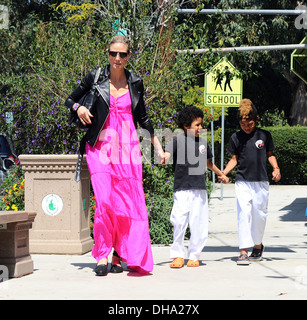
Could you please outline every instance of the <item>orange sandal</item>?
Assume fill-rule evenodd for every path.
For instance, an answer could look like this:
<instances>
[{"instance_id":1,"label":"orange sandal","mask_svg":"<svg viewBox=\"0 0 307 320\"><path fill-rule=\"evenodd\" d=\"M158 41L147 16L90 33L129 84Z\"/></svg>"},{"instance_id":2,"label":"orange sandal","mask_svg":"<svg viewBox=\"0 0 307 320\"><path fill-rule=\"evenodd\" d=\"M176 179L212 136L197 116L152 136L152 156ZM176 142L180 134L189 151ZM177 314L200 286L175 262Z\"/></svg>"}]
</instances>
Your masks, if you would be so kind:
<instances>
[{"instance_id":1,"label":"orange sandal","mask_svg":"<svg viewBox=\"0 0 307 320\"><path fill-rule=\"evenodd\" d=\"M199 267L199 260L194 261L192 260L188 260L187 267Z\"/></svg>"},{"instance_id":2,"label":"orange sandal","mask_svg":"<svg viewBox=\"0 0 307 320\"><path fill-rule=\"evenodd\" d=\"M182 268L184 265L184 259L179 257L175 258L174 258L172 263L170 264L170 268Z\"/></svg>"}]
</instances>

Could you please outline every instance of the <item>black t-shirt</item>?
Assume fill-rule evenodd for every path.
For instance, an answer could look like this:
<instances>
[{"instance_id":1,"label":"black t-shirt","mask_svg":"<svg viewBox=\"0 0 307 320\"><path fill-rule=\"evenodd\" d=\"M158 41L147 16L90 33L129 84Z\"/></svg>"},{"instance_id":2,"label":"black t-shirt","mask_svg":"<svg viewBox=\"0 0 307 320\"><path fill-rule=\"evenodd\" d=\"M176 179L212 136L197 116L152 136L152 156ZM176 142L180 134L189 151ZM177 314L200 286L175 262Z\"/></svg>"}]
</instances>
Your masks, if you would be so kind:
<instances>
[{"instance_id":1,"label":"black t-shirt","mask_svg":"<svg viewBox=\"0 0 307 320\"><path fill-rule=\"evenodd\" d=\"M207 159L212 159L212 152L205 139L200 138L184 134L180 134L174 137L166 147L165 151L170 152L173 158L174 178L174 191L197 189L206 190L206 179Z\"/></svg>"},{"instance_id":2,"label":"black t-shirt","mask_svg":"<svg viewBox=\"0 0 307 320\"><path fill-rule=\"evenodd\" d=\"M267 152L274 150L274 143L271 134L267 131L258 128L250 134L247 134L242 130L233 134L230 139L228 147L228 152L233 155L238 155L238 162L236 176L236 181L268 181L267 171L266 170L267 156Z\"/></svg>"}]
</instances>

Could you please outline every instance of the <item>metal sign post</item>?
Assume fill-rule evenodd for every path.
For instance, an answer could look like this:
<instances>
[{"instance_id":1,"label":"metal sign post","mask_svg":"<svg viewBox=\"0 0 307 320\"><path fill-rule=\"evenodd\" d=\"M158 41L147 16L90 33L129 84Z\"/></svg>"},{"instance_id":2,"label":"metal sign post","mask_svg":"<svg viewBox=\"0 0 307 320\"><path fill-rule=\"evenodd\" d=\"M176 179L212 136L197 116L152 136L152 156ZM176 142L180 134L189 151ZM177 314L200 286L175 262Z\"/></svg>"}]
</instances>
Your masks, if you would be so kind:
<instances>
[{"instance_id":1,"label":"metal sign post","mask_svg":"<svg viewBox=\"0 0 307 320\"><path fill-rule=\"evenodd\" d=\"M221 164L220 168L223 172L224 166L224 133L225 111L225 107L238 107L242 98L243 84L239 71L230 63L226 57L224 57L218 61L218 63L205 74L205 76L204 105L211 108L211 113L213 116L213 107L222 107L222 114L221 125L222 129L221 138ZM213 163L214 161L214 135L213 120L211 123L212 151L213 155ZM223 186L221 183L221 195L220 199L223 200ZM213 186L215 191L215 176L213 172Z\"/></svg>"},{"instance_id":2,"label":"metal sign post","mask_svg":"<svg viewBox=\"0 0 307 320\"><path fill-rule=\"evenodd\" d=\"M224 167L224 128L225 112L225 108L223 105L222 110L222 125L221 142L221 163L220 170L223 171ZM223 200L223 183L221 183L221 193L220 200Z\"/></svg>"},{"instance_id":3,"label":"metal sign post","mask_svg":"<svg viewBox=\"0 0 307 320\"><path fill-rule=\"evenodd\" d=\"M213 112L213 108L211 105L210 109L211 108L212 121L211 122L211 148L213 157L212 159L213 163L215 163L214 152L214 129ZM213 188L212 192L215 192L215 174L212 170L212 178Z\"/></svg>"}]
</instances>

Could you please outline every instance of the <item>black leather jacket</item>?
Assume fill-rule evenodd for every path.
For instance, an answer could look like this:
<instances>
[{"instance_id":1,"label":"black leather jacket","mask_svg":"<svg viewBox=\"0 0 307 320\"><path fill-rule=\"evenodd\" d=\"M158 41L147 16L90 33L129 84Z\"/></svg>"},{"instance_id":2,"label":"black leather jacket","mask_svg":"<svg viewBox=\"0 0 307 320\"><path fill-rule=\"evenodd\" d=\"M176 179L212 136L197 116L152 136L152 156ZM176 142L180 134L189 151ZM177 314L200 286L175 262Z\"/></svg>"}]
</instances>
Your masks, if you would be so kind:
<instances>
[{"instance_id":1,"label":"black leather jacket","mask_svg":"<svg viewBox=\"0 0 307 320\"><path fill-rule=\"evenodd\" d=\"M96 92L97 96L96 102L94 106L93 113L94 117L91 119L92 123L86 133L86 141L92 146L94 146L106 120L109 114L110 98L110 86L109 84L110 68L108 64L101 72L98 82L100 90ZM146 111L143 98L144 90L142 79L138 76L130 72L125 69L128 84L132 103L132 110L135 126L139 123L141 127L149 131L150 135L154 136L154 130L148 117ZM82 96L91 88L97 70L93 70L86 75L82 80L80 85L74 90L66 100L65 104L70 110L75 102L79 101Z\"/></svg>"},{"instance_id":2,"label":"black leather jacket","mask_svg":"<svg viewBox=\"0 0 307 320\"><path fill-rule=\"evenodd\" d=\"M110 100L110 86L109 82L110 70L110 65L107 65L101 72L98 80L99 90L96 91L97 98L92 113L94 117L91 119L92 123L88 129L80 144L79 155L77 166L77 170L80 176L82 157L85 151L85 145L87 141L89 145L94 146L109 114ZM132 112L135 125L136 127L138 122L142 128L147 129L151 136L154 136L154 130L146 112L143 95L144 93L144 88L142 79L138 76L125 69L125 73L126 75L132 103ZM89 91L94 81L97 68L88 73L82 80L80 84L69 96L65 102L65 104L70 110L72 113L72 107L74 103L79 101L84 94Z\"/></svg>"}]
</instances>

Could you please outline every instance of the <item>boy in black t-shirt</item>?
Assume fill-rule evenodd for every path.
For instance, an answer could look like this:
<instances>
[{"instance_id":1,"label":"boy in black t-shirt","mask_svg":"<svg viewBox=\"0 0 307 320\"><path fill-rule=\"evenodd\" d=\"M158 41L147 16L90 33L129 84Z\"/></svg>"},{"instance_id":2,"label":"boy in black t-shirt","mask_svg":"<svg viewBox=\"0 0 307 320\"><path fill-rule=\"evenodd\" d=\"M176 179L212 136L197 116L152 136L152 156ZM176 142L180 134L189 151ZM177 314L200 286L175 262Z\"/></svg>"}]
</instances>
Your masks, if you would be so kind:
<instances>
[{"instance_id":1,"label":"boy in black t-shirt","mask_svg":"<svg viewBox=\"0 0 307 320\"><path fill-rule=\"evenodd\" d=\"M184 133L175 136L166 148L165 159L165 164L169 161L171 156L173 156L174 177L174 202L170 218L171 222L174 227L173 242L170 251L170 257L174 260L170 265L171 268L181 268L184 264L184 235L189 222L191 235L188 253L188 267L198 267L200 254L208 237L208 202L206 188L206 166L216 173L222 182L227 183L229 180L216 166L212 161L212 153L205 139L200 137L204 115L201 109L192 106L186 108L181 111L178 117L178 124L180 128L184 130Z\"/></svg>"},{"instance_id":2,"label":"boy in black t-shirt","mask_svg":"<svg viewBox=\"0 0 307 320\"><path fill-rule=\"evenodd\" d=\"M257 261L261 260L264 247L262 243L266 223L269 192L269 185L266 167L267 159L273 168L273 180L277 182L281 179L280 170L278 166L276 158L273 154L274 145L272 137L269 132L256 127L258 119L257 111L250 99L243 99L240 103L238 114L238 119L240 124L241 130L232 135L229 142L228 151L232 156L223 172L226 175L237 166L236 179L235 186L237 198L238 224L239 243L240 255L237 261L238 265L248 265L250 260ZM248 247L253 247L253 251L248 259ZM252 222L250 226L250 219Z\"/></svg>"}]
</instances>

